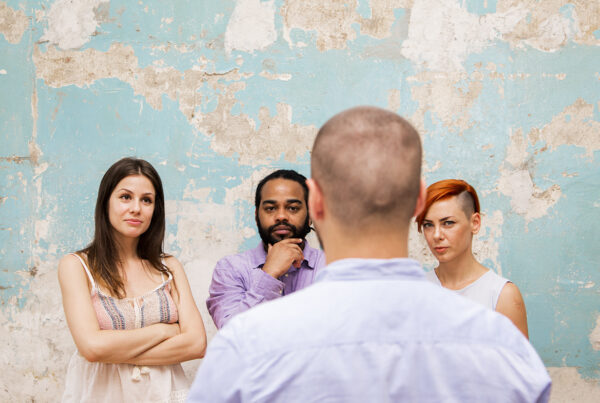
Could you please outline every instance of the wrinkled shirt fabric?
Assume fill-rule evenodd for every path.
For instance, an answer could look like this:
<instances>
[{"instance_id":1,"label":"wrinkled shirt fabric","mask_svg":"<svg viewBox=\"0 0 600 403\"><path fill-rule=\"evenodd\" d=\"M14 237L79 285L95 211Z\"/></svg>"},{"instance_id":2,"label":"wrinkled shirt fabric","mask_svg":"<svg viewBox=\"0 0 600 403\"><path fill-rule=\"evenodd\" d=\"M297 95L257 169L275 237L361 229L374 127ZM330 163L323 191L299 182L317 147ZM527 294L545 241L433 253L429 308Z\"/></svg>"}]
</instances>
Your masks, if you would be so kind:
<instances>
[{"instance_id":1,"label":"wrinkled shirt fabric","mask_svg":"<svg viewBox=\"0 0 600 403\"><path fill-rule=\"evenodd\" d=\"M225 257L217 262L209 289L209 297L206 302L208 310L217 328L223 327L233 316L265 301L269 301L294 292L312 284L319 269L325 266L325 256L321 250L310 247L306 240L303 252L304 258L299 269L291 265L287 272L278 279L273 277L262 270L267 256L261 241L256 248L237 254Z\"/></svg>"},{"instance_id":2,"label":"wrinkled shirt fabric","mask_svg":"<svg viewBox=\"0 0 600 403\"><path fill-rule=\"evenodd\" d=\"M540 358L530 343L506 317L429 282L418 262L411 259L345 259L334 262L321 271L313 285L285 298L263 304L236 317L214 337L199 369L189 395L190 402L490 402L545 402L549 399L551 380Z\"/></svg>"}]
</instances>

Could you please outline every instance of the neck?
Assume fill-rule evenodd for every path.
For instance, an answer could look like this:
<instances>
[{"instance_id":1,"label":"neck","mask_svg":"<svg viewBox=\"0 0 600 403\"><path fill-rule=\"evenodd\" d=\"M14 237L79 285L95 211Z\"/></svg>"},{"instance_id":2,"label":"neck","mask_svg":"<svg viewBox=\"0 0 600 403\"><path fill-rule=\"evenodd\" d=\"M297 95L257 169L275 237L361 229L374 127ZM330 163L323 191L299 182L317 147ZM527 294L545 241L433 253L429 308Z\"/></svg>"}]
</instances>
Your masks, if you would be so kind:
<instances>
[{"instance_id":1,"label":"neck","mask_svg":"<svg viewBox=\"0 0 600 403\"><path fill-rule=\"evenodd\" d=\"M117 235L115 239L119 255L119 261L124 262L134 259L138 259L137 246L140 238L130 238Z\"/></svg>"},{"instance_id":2,"label":"neck","mask_svg":"<svg viewBox=\"0 0 600 403\"><path fill-rule=\"evenodd\" d=\"M471 281L477 278L487 270L487 269L476 260L472 253L470 248L460 256L450 261L440 263L436 270L438 277L445 286L453 287L454 285L459 286L466 281Z\"/></svg>"},{"instance_id":3,"label":"neck","mask_svg":"<svg viewBox=\"0 0 600 403\"><path fill-rule=\"evenodd\" d=\"M385 231L380 229L368 231L368 230L345 230L332 231L332 235L322 239L326 250L325 252L327 264L343 259L350 258L379 259L406 258L408 255L408 229L404 230Z\"/></svg>"}]
</instances>

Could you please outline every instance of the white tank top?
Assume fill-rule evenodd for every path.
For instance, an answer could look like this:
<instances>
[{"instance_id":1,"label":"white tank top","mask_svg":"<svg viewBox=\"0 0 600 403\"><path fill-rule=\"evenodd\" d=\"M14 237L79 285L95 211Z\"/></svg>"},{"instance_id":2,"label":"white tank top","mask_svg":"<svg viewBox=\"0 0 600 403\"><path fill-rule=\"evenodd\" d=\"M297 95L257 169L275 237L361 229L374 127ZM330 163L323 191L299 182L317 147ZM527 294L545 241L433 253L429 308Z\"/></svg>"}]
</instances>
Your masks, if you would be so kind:
<instances>
[{"instance_id":1,"label":"white tank top","mask_svg":"<svg viewBox=\"0 0 600 403\"><path fill-rule=\"evenodd\" d=\"M481 304L493 310L495 310L499 296L504 286L509 280L506 279L498 275L491 270L488 271L472 283L465 287L459 290L452 290L465 297ZM426 278L431 282L442 286L436 274L434 269L426 273Z\"/></svg>"}]
</instances>

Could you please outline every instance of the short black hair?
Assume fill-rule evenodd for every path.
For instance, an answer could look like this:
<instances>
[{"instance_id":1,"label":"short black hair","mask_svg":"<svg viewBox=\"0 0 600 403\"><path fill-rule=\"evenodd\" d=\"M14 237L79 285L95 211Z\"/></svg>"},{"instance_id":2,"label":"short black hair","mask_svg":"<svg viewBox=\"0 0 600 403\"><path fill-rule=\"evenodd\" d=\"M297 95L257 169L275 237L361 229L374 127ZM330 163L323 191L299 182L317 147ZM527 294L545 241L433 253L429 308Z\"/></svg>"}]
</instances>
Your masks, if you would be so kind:
<instances>
[{"instance_id":1,"label":"short black hair","mask_svg":"<svg viewBox=\"0 0 600 403\"><path fill-rule=\"evenodd\" d=\"M262 195L261 196L262 189L267 182L274 179L283 179L295 181L301 185L304 191L304 198L305 204L308 209L308 188L306 182L307 178L301 174L293 170L283 169L275 171L263 178L259 183L256 190L255 199L255 208L258 209L261 201Z\"/></svg>"}]
</instances>

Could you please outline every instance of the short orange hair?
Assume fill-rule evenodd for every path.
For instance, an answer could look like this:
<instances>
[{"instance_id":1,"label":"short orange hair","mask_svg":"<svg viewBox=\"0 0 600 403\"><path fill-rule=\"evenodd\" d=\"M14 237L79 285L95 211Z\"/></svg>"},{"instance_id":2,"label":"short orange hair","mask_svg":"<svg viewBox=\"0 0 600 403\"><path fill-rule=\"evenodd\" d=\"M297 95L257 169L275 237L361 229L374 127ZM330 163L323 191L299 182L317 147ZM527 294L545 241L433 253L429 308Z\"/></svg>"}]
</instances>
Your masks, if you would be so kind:
<instances>
[{"instance_id":1,"label":"short orange hair","mask_svg":"<svg viewBox=\"0 0 600 403\"><path fill-rule=\"evenodd\" d=\"M472 200L474 212L479 213L480 211L480 206L477 194L474 188L465 181L457 179L446 179L434 183L427 188L426 203L424 209L416 218L417 227L419 232L421 232L424 219L429 209L435 202L449 198L453 196L459 196L466 191Z\"/></svg>"}]
</instances>

